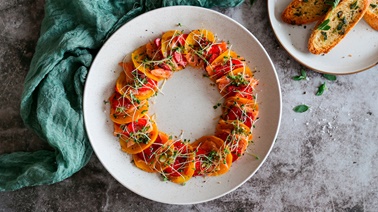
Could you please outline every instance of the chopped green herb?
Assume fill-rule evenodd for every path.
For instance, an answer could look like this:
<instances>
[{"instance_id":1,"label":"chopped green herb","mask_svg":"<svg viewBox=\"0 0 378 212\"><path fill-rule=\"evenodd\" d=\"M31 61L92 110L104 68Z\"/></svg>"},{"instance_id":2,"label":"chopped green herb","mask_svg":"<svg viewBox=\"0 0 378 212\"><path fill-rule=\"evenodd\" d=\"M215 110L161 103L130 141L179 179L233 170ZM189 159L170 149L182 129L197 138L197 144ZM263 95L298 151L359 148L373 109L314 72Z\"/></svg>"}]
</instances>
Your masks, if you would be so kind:
<instances>
[{"instance_id":1,"label":"chopped green herb","mask_svg":"<svg viewBox=\"0 0 378 212\"><path fill-rule=\"evenodd\" d=\"M331 81L335 81L336 80L336 76L334 75L326 74L322 74L323 77Z\"/></svg>"},{"instance_id":2,"label":"chopped green herb","mask_svg":"<svg viewBox=\"0 0 378 212\"><path fill-rule=\"evenodd\" d=\"M321 84L318 88L318 92L317 90L316 96L318 96L322 95L327 88L326 85L325 81L323 84Z\"/></svg>"},{"instance_id":3,"label":"chopped green herb","mask_svg":"<svg viewBox=\"0 0 378 212\"><path fill-rule=\"evenodd\" d=\"M307 111L309 108L309 106L302 104L303 105L299 105L293 108L294 111L298 113L302 113Z\"/></svg>"},{"instance_id":4,"label":"chopped green herb","mask_svg":"<svg viewBox=\"0 0 378 212\"><path fill-rule=\"evenodd\" d=\"M317 29L322 30L329 30L331 27L328 25L330 21L330 19L327 19L321 23L318 27Z\"/></svg>"},{"instance_id":5,"label":"chopped green herb","mask_svg":"<svg viewBox=\"0 0 378 212\"><path fill-rule=\"evenodd\" d=\"M345 24L341 21L342 22L338 22L340 23L338 24L336 29L339 30L341 30L344 25Z\"/></svg>"},{"instance_id":6,"label":"chopped green herb","mask_svg":"<svg viewBox=\"0 0 378 212\"><path fill-rule=\"evenodd\" d=\"M339 30L338 34L343 35L345 34L345 28L341 28L343 29Z\"/></svg>"},{"instance_id":7,"label":"chopped green herb","mask_svg":"<svg viewBox=\"0 0 378 212\"><path fill-rule=\"evenodd\" d=\"M325 1L325 4L332 6L334 8L339 4L340 0L328 0L330 1Z\"/></svg>"},{"instance_id":8,"label":"chopped green herb","mask_svg":"<svg viewBox=\"0 0 378 212\"><path fill-rule=\"evenodd\" d=\"M218 103L212 107L215 109L217 109L220 105L221 107L221 103Z\"/></svg>"},{"instance_id":9,"label":"chopped green herb","mask_svg":"<svg viewBox=\"0 0 378 212\"><path fill-rule=\"evenodd\" d=\"M337 17L340 18L342 17L343 13L343 11L339 11L338 13L337 11Z\"/></svg>"},{"instance_id":10,"label":"chopped green herb","mask_svg":"<svg viewBox=\"0 0 378 212\"><path fill-rule=\"evenodd\" d=\"M226 148L225 147L224 152L225 154L229 154L230 153L228 149Z\"/></svg>"},{"instance_id":11,"label":"chopped green herb","mask_svg":"<svg viewBox=\"0 0 378 212\"><path fill-rule=\"evenodd\" d=\"M350 4L350 9L356 9L357 7L357 1L353 2L355 3Z\"/></svg>"},{"instance_id":12,"label":"chopped green herb","mask_svg":"<svg viewBox=\"0 0 378 212\"><path fill-rule=\"evenodd\" d=\"M231 85L239 86L242 85L248 85L249 81L247 79L246 80L244 75L239 73L240 74L234 75L227 75L227 78L231 80Z\"/></svg>"},{"instance_id":13,"label":"chopped green herb","mask_svg":"<svg viewBox=\"0 0 378 212\"><path fill-rule=\"evenodd\" d=\"M177 26L180 27L183 25L180 23L178 23Z\"/></svg>"},{"instance_id":14,"label":"chopped green herb","mask_svg":"<svg viewBox=\"0 0 378 212\"><path fill-rule=\"evenodd\" d=\"M323 31L321 31L321 33L323 37L324 40L327 40L328 38L327 33Z\"/></svg>"},{"instance_id":15,"label":"chopped green herb","mask_svg":"<svg viewBox=\"0 0 378 212\"><path fill-rule=\"evenodd\" d=\"M378 5L376 4L370 4L370 7L374 8L373 9L377 7Z\"/></svg>"}]
</instances>

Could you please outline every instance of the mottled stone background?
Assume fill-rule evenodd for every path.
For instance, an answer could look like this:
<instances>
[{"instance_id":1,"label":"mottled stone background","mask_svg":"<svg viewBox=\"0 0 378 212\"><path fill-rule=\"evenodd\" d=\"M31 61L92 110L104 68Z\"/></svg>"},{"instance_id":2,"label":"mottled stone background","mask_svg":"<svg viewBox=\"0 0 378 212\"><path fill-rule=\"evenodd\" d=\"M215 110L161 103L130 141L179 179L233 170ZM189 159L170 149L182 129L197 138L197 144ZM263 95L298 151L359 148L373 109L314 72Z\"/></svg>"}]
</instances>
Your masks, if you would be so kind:
<instances>
[{"instance_id":1,"label":"mottled stone background","mask_svg":"<svg viewBox=\"0 0 378 212\"><path fill-rule=\"evenodd\" d=\"M235 191L216 200L201 204L184 206L166 205L147 200L135 194L122 186L107 172L94 154L86 167L69 179L53 185L25 188L17 191L0 193L0 211L146 211L222 211L226 210L233 211L378 211L378 105L378 66L355 75L338 76L337 81L328 83L328 90L320 97L314 95L318 86L324 81L320 74L308 70L309 80L300 82L293 81L290 77L298 75L301 65L288 55L278 43L270 26L267 13L267 1L257 1L252 7L247 2L237 8L229 9L217 9L243 24L259 39L270 55L276 67L282 87L283 101L283 110L282 123L277 141L271 154L256 175ZM44 0L20 0L12 1L0 0L0 153L24 150L30 151L48 147L33 132L25 128L19 114L19 107L23 84L38 37L43 14ZM311 106L310 111L302 114L293 113L292 108L301 102Z\"/></svg>"}]
</instances>

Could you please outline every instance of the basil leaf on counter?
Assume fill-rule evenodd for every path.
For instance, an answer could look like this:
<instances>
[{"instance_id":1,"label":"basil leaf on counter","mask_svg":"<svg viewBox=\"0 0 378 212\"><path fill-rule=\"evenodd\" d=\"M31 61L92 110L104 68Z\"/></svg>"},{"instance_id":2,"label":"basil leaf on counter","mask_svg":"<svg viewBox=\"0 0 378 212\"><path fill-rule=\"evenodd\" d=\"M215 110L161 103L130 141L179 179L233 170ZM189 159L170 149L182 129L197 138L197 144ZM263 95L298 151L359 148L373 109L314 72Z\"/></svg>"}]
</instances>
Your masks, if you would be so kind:
<instances>
[{"instance_id":1,"label":"basil leaf on counter","mask_svg":"<svg viewBox=\"0 0 378 212\"><path fill-rule=\"evenodd\" d=\"M293 108L294 111L298 113L302 113L307 111L309 108L309 106L302 104L303 105L299 105Z\"/></svg>"},{"instance_id":2,"label":"basil leaf on counter","mask_svg":"<svg viewBox=\"0 0 378 212\"><path fill-rule=\"evenodd\" d=\"M318 96L322 95L327 88L326 85L325 81L323 84L321 84L318 88L318 92L317 90L316 96Z\"/></svg>"},{"instance_id":3,"label":"basil leaf on counter","mask_svg":"<svg viewBox=\"0 0 378 212\"><path fill-rule=\"evenodd\" d=\"M305 80L307 76L306 73L307 72L303 69L301 69L301 75L299 76L295 76L291 78L296 81Z\"/></svg>"},{"instance_id":4,"label":"basil leaf on counter","mask_svg":"<svg viewBox=\"0 0 378 212\"><path fill-rule=\"evenodd\" d=\"M335 81L337 79L335 75L325 74L322 75L322 76L327 79L331 81Z\"/></svg>"}]
</instances>

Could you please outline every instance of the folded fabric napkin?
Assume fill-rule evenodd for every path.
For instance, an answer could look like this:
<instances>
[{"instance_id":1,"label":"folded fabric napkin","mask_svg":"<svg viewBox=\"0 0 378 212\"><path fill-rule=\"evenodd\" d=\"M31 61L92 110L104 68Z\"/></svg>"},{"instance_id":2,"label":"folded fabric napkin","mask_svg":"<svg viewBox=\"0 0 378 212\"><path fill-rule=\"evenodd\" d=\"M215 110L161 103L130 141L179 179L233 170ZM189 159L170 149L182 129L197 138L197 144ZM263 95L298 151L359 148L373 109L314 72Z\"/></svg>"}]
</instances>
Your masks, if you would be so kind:
<instances>
[{"instance_id":1,"label":"folded fabric napkin","mask_svg":"<svg viewBox=\"0 0 378 212\"><path fill-rule=\"evenodd\" d=\"M25 82L21 105L21 115L26 125L32 129L55 150L43 150L32 152L18 152L0 155L0 191L15 190L27 186L50 184L64 180L82 168L90 158L92 151L84 126L82 100L85 80L92 61L95 55L106 39L118 28L131 19L147 11L161 7L179 5L191 5L205 7L231 7L239 5L243 0L170 0L141 0L137 1L125 0L46 0L45 5L45 17L42 23L41 34Z\"/></svg>"}]
</instances>

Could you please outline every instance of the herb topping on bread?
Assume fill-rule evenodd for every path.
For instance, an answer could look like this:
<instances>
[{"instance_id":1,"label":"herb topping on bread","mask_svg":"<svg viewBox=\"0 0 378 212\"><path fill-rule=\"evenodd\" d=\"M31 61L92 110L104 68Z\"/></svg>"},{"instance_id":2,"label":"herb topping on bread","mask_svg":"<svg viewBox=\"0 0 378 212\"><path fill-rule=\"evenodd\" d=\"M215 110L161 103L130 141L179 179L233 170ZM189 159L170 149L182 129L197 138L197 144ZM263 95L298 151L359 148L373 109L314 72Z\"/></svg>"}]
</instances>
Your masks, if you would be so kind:
<instances>
[{"instance_id":1,"label":"herb topping on bread","mask_svg":"<svg viewBox=\"0 0 378 212\"><path fill-rule=\"evenodd\" d=\"M371 2L364 16L364 19L373 29L378 30L378 0L371 0Z\"/></svg>"},{"instance_id":2,"label":"herb topping on bread","mask_svg":"<svg viewBox=\"0 0 378 212\"><path fill-rule=\"evenodd\" d=\"M308 46L309 51L314 54L320 54L327 53L343 39L346 35L358 22L364 15L370 3L370 0L342 0L337 6L329 10L329 11L323 18L319 20L309 39Z\"/></svg>"},{"instance_id":3,"label":"herb topping on bread","mask_svg":"<svg viewBox=\"0 0 378 212\"><path fill-rule=\"evenodd\" d=\"M282 14L281 17L283 21L289 24L296 25L298 25L310 23L318 20L324 16L330 7L331 6L327 4L326 5L325 0L293 0L286 8Z\"/></svg>"}]
</instances>

